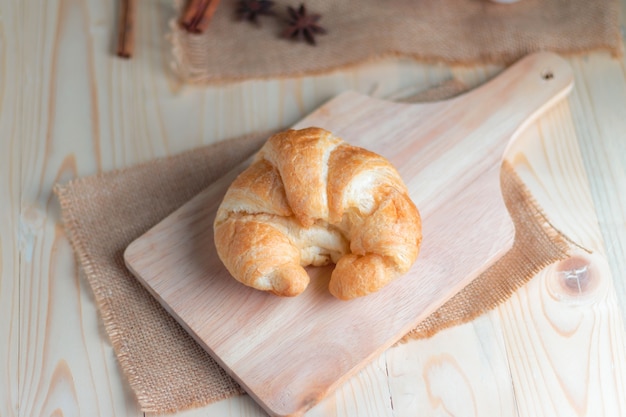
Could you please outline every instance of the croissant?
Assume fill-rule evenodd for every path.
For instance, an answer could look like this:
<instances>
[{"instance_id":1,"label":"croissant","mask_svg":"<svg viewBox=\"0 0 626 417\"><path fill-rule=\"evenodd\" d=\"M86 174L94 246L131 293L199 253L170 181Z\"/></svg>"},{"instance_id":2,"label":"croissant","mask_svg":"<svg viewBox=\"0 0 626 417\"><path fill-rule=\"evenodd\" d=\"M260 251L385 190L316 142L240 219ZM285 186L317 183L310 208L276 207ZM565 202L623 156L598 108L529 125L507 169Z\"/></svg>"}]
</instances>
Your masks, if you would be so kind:
<instances>
[{"instance_id":1,"label":"croissant","mask_svg":"<svg viewBox=\"0 0 626 417\"><path fill-rule=\"evenodd\" d=\"M407 271L416 260L421 242L421 221L419 213L396 169L383 157L367 150L350 145L324 129L312 127L300 130L289 130L270 137L254 158L252 164L232 182L218 209L214 223L214 239L218 255L232 276L243 284L281 296L295 296L304 291L310 281L304 266L321 266L332 262L336 264L329 283L329 291L337 298L347 300L373 293Z\"/></svg>"}]
</instances>

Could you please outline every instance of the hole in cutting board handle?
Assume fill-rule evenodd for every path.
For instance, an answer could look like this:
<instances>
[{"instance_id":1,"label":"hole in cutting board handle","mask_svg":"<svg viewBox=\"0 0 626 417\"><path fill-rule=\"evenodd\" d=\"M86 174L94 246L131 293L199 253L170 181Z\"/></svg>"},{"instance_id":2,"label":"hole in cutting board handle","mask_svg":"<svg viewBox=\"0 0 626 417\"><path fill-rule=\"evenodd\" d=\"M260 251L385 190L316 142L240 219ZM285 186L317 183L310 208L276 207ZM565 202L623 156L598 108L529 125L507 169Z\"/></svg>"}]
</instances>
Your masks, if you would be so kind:
<instances>
[{"instance_id":1,"label":"hole in cutting board handle","mask_svg":"<svg viewBox=\"0 0 626 417\"><path fill-rule=\"evenodd\" d=\"M547 69L543 71L542 70L541 77L543 80L548 81L554 79L555 76L553 71L549 69Z\"/></svg>"}]
</instances>

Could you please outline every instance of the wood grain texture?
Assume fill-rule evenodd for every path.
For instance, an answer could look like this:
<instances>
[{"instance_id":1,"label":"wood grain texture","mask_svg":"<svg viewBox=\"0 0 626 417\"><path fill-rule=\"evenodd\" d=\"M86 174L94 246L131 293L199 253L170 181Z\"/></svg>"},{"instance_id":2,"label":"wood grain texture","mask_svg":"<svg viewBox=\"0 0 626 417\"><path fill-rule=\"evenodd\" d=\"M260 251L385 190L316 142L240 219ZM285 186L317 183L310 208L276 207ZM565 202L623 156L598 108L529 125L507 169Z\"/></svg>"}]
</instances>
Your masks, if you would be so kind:
<instances>
[{"instance_id":1,"label":"wood grain texture","mask_svg":"<svg viewBox=\"0 0 626 417\"><path fill-rule=\"evenodd\" d=\"M393 408L395 415L416 415L491 416L499 416L506 417L518 415L514 390L511 384L505 345L501 333L499 321L488 315L484 315L469 323L442 331L430 339L414 341L394 347L385 352L388 367L390 396L393 400Z\"/></svg>"},{"instance_id":2,"label":"wood grain texture","mask_svg":"<svg viewBox=\"0 0 626 417\"><path fill-rule=\"evenodd\" d=\"M574 122L570 104L578 100L577 95L586 93L584 89L575 89L571 100L556 107L531 130L524 146L512 149L510 157L516 162L517 170L529 186L551 222L578 243L593 253L580 252L581 264L573 268L563 263L551 265L497 310L501 323L520 413L524 415L547 416L592 415L613 416L626 414L626 401L623 395L626 390L626 338L616 290L619 279L613 279L603 241L602 229L597 216L591 186L593 180L586 169L577 126ZM577 269L583 272L571 275Z\"/></svg>"},{"instance_id":3,"label":"wood grain texture","mask_svg":"<svg viewBox=\"0 0 626 417\"><path fill-rule=\"evenodd\" d=\"M170 1L138 2L137 51L131 63L111 57L116 11L109 2L90 0L3 2L0 24L0 330L0 416L28 416L39 415L124 416L141 415L102 330L90 291L80 276L58 223L58 209L49 198L52 179L88 174L129 165L251 131L275 129L292 124L339 92L353 90L381 98L407 88L427 89L452 75L475 87L501 70L497 67L455 68L394 60L367 64L353 69L315 77L242 83L200 90L182 86L170 72L167 40L163 36L174 13ZM532 166L524 180L537 179L531 187L543 204L556 194L561 199L547 211L553 221L587 245L603 249L612 273L606 276L616 291L584 308L566 308L545 299L545 287L527 291L514 304L467 325L447 330L434 338L389 349L306 415L367 417L467 415L504 416L560 415L553 407L562 405L561 414L614 417L625 412L613 393L624 392L623 319L626 303L623 277L626 242L623 178L624 89L626 61L595 53L568 59L573 67L577 85L567 107L555 109L570 116L554 120L576 138L579 147L552 147L550 159L541 148L556 136L544 136L547 124L537 128L536 147L528 148L519 167ZM175 415L187 417L261 417L267 415L246 395ZM464 394L451 398L434 385L439 380ZM576 184L588 183L591 199L582 204ZM435 366L444 352L459 367ZM566 159L578 151L582 165L572 170ZM592 207L598 223L588 223L587 208ZM536 376L546 373L550 378L534 387ZM571 331L570 321L580 323L580 336ZM558 360L560 356L571 358L572 367ZM36 267L24 261L32 254ZM552 111L541 120L552 120ZM557 172L554 182L545 180Z\"/></svg>"},{"instance_id":4,"label":"wood grain texture","mask_svg":"<svg viewBox=\"0 0 626 417\"><path fill-rule=\"evenodd\" d=\"M606 248L608 261L613 274L618 277L626 271L626 206L626 140L622 132L626 132L626 105L617 98L626 95L626 64L624 60L618 66L609 56L600 56L592 63L584 59L577 59L572 63L577 69L577 80L580 86L571 102L573 110L577 113L586 109L594 108L594 123L586 123L577 118L573 120L591 195L601 220L599 225L603 240L610 243ZM620 299L626 299L626 280L618 279L613 281ZM621 305L622 319L626 322L626 306Z\"/></svg>"},{"instance_id":5,"label":"wood grain texture","mask_svg":"<svg viewBox=\"0 0 626 417\"><path fill-rule=\"evenodd\" d=\"M21 71L10 63L18 61L18 45L22 38L18 38L8 41L6 34L16 30L18 24L19 8L14 3L2 8L3 18L0 22L0 416L13 417L18 415L19 388L18 365L20 346L19 320L20 256L20 235L19 231L20 217L20 160L21 148L19 139L21 99L18 88L22 81Z\"/></svg>"},{"instance_id":6,"label":"wood grain texture","mask_svg":"<svg viewBox=\"0 0 626 417\"><path fill-rule=\"evenodd\" d=\"M157 298L272 415L296 415L304 412L398 339L501 256L512 245L514 229L502 200L499 183L502 156L510 141L530 121L570 90L572 78L568 65L555 55L539 54L526 58L486 85L456 99L429 104L410 105L376 100L352 93L346 93L332 100L298 123L296 127L321 126L355 144L385 155L398 169L423 217L423 242L420 257L409 273L379 293L347 303L339 302L328 295L325 285L330 268L310 270L315 287L294 299L281 299L243 287L230 278L213 250L212 215L233 176L225 177L129 246L124 258L131 269ZM547 69L554 75L544 80Z\"/></svg>"},{"instance_id":7,"label":"wood grain texture","mask_svg":"<svg viewBox=\"0 0 626 417\"><path fill-rule=\"evenodd\" d=\"M19 157L12 162L19 167L16 171L19 195L13 204L19 211L19 225L16 231L19 238L19 324L12 329L19 335L19 351L15 365L18 369L16 399L11 402L21 416L56 415L132 416L140 414L130 392L124 384L111 348L101 329L90 291L79 273L59 219L59 209L51 191L54 183L98 170L100 165L98 88L91 31L92 11L85 2L67 1L25 3L22 11L27 25L38 29L26 32L17 57L18 69L22 75L19 132L15 138L15 144L19 144Z\"/></svg>"}]
</instances>

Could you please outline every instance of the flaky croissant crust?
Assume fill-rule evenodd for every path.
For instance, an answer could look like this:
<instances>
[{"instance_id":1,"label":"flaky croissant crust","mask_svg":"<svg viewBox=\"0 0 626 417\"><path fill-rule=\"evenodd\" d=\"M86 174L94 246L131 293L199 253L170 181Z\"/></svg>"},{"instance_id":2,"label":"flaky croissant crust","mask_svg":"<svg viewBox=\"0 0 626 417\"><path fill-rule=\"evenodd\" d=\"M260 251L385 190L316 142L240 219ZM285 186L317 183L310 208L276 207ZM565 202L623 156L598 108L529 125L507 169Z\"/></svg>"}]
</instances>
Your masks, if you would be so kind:
<instances>
[{"instance_id":1,"label":"flaky croissant crust","mask_svg":"<svg viewBox=\"0 0 626 417\"><path fill-rule=\"evenodd\" d=\"M219 207L214 224L214 236L218 255L233 277L246 285L282 296L294 296L303 292L309 282L309 276L303 267L310 265L320 266L332 262L336 264L329 285L330 292L337 298L350 299L375 292L409 269L417 257L421 240L421 222L419 213L396 169L382 156L348 144L324 129L312 127L300 130L289 130L272 136L256 155L252 164L233 181Z\"/></svg>"}]
</instances>

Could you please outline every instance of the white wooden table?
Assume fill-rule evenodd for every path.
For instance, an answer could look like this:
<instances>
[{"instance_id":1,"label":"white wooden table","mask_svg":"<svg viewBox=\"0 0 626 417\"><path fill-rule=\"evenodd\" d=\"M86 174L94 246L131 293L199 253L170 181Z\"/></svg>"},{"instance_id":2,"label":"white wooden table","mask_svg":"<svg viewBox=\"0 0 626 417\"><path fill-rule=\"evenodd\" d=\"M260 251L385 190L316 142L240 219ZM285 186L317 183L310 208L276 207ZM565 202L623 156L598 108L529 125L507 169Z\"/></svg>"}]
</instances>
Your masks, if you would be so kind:
<instances>
[{"instance_id":1,"label":"white wooden table","mask_svg":"<svg viewBox=\"0 0 626 417\"><path fill-rule=\"evenodd\" d=\"M173 12L167 1L140 2L136 57L128 62L111 56L115 11L112 2L37 0L27 2L2 2L0 13L0 416L136 416L143 415L121 373L98 316L91 291L77 267L59 218L59 208L51 190L55 182L126 166L251 131L287 127L337 93L350 89L384 98L407 88L424 89L453 76L475 86L499 71L500 67L456 68L423 65L403 60L376 62L352 70L309 78L243 83L200 89L182 85L171 72L164 33ZM544 270L502 306L470 323L441 332L430 340L416 341L393 347L306 415L311 416L626 416L626 60L599 53L569 58L577 83L570 97L529 128L507 155L545 210L549 220L578 243L593 250L593 286L569 293L558 286L561 278L554 267ZM262 416L266 414L245 395L184 413L180 416Z\"/></svg>"}]
</instances>

